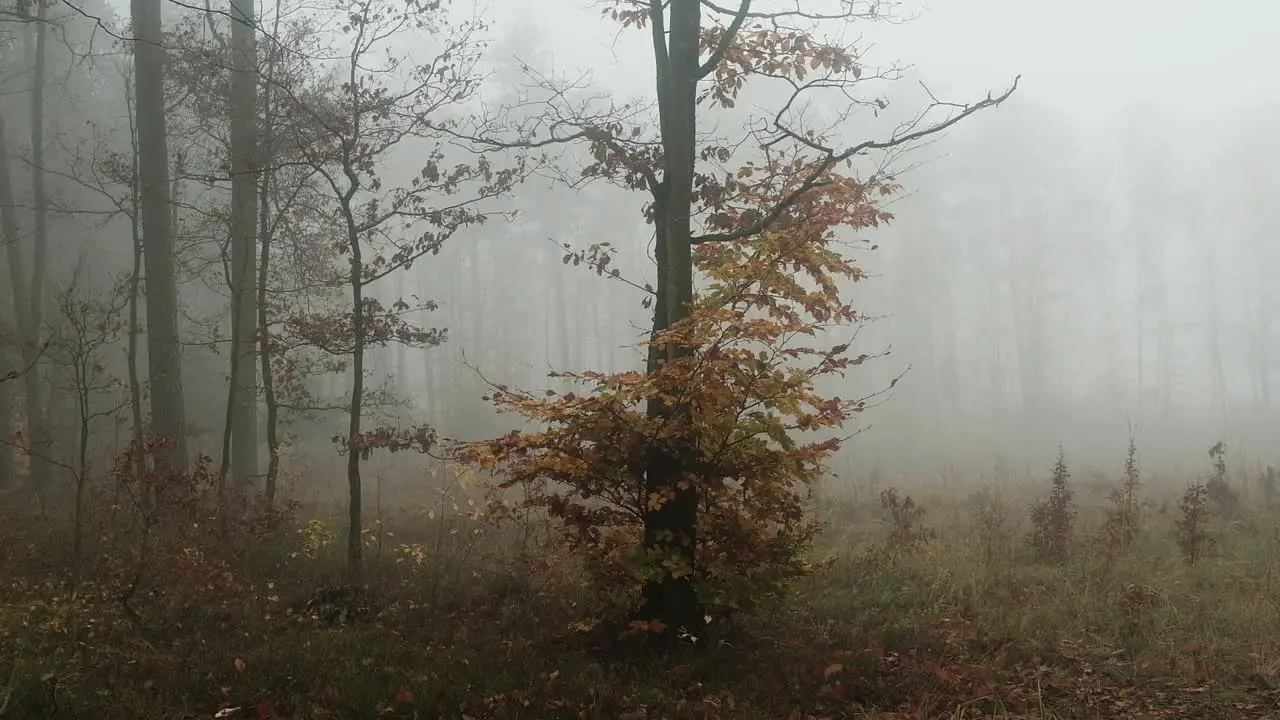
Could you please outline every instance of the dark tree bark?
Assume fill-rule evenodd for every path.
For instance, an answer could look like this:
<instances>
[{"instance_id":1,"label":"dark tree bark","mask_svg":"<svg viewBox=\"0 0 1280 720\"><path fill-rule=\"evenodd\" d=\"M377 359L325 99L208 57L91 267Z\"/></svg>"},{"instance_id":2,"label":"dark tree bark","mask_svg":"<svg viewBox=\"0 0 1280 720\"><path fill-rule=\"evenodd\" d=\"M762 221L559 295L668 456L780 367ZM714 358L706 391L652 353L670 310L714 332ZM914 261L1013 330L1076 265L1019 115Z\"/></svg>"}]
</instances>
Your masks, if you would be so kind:
<instances>
[{"instance_id":1,"label":"dark tree bark","mask_svg":"<svg viewBox=\"0 0 1280 720\"><path fill-rule=\"evenodd\" d=\"M657 268L658 278L653 330L655 337L687 317L693 294L692 238L691 222L696 141L696 94L699 66L700 0L670 0L670 29L662 2L651 0L650 17L655 54L657 91L664 162L661 182L654 188ZM687 572L678 575L668 572L645 586L640 617L660 621L673 632L681 629L696 634L703 625L703 615L695 589L698 492L684 465L688 450L659 443L652 449L646 463L644 483L647 494L658 494L670 498L658 508L649 510L644 517L644 543L646 550L676 559ZM689 407L650 398L647 408L648 416L677 424L691 422ZM692 349L670 344L649 353L649 371L689 355Z\"/></svg>"},{"instance_id":2,"label":"dark tree bark","mask_svg":"<svg viewBox=\"0 0 1280 720\"><path fill-rule=\"evenodd\" d=\"M32 336L28 286L15 206L15 198L8 152L6 128L3 117L0 115L0 244L4 244L11 290L12 308L20 359L20 375L24 392L24 414L27 424L27 436L32 435L32 425L39 427L37 419L41 405L39 380L35 365L39 347L28 342ZM32 488L40 499L44 489L32 463Z\"/></svg>"},{"instance_id":3,"label":"dark tree bark","mask_svg":"<svg viewBox=\"0 0 1280 720\"><path fill-rule=\"evenodd\" d=\"M145 431L142 404L142 388L138 364L138 343L140 331L139 304L142 282L143 246L141 224L141 201L138 139L135 104L132 88L128 86L125 95L130 133L130 145L132 156L132 173L130 189L130 219L132 268L128 288L127 363L132 431L132 440L137 462L141 463L142 459L140 451Z\"/></svg>"},{"instance_id":4,"label":"dark tree bark","mask_svg":"<svg viewBox=\"0 0 1280 720\"><path fill-rule=\"evenodd\" d=\"M164 52L161 19L161 0L131 0L137 124L139 143L138 153L144 257L148 361L152 431L172 439L164 459L176 469L185 470L188 461L181 373L181 349L177 321L177 299L174 256L175 245L171 222L167 135L164 101Z\"/></svg>"},{"instance_id":5,"label":"dark tree bark","mask_svg":"<svg viewBox=\"0 0 1280 720\"><path fill-rule=\"evenodd\" d=\"M257 111L258 95L256 13L254 0L231 0L232 29L231 33L232 77L230 93L232 194L231 205L231 278L233 301L233 330L235 341L232 399L231 473L238 487L244 491L258 478L258 414L256 364L258 259L257 255L258 151Z\"/></svg>"},{"instance_id":6,"label":"dark tree bark","mask_svg":"<svg viewBox=\"0 0 1280 720\"><path fill-rule=\"evenodd\" d=\"M364 302L364 275L363 252L352 204L355 193L360 187L358 177L347 167L347 174L350 185L340 204L347 231L350 250L350 271L349 276L352 324L355 329L351 357L351 394L348 421L348 451L347 456L348 506L347 568L353 579L359 580L363 574L362 553L362 490L360 441L362 424L362 407L364 395L364 373L366 342Z\"/></svg>"},{"instance_id":7,"label":"dark tree bark","mask_svg":"<svg viewBox=\"0 0 1280 720\"><path fill-rule=\"evenodd\" d=\"M48 199L45 185L44 132L44 103L47 67L48 10L46 0L34 0L36 9L33 25L34 41L33 73L30 110L31 172L34 215L31 287L27 308L29 317L22 344L29 349L31 361L29 387L36 390L28 393L26 413L31 453L31 481L37 493L43 493L50 483L53 467L50 461L51 439L49 435L47 409L40 397L40 373L39 356L42 340L43 315L48 246Z\"/></svg>"},{"instance_id":8,"label":"dark tree bark","mask_svg":"<svg viewBox=\"0 0 1280 720\"><path fill-rule=\"evenodd\" d=\"M12 390L13 384L12 380L0 381L0 441L0 492L13 488L15 484L14 469L14 450L9 441L12 435L13 397ZM9 362L10 357L8 353L0 353L0 378L5 377L16 363Z\"/></svg>"}]
</instances>

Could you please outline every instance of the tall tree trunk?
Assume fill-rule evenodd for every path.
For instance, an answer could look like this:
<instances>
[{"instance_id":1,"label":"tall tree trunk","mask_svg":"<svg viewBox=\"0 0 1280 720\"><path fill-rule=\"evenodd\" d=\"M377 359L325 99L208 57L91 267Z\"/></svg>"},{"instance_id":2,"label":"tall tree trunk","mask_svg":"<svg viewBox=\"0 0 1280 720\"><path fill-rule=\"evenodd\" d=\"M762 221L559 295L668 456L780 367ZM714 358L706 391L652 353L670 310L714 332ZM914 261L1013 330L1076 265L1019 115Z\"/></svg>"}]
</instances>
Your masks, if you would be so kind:
<instances>
[{"instance_id":1,"label":"tall tree trunk","mask_svg":"<svg viewBox=\"0 0 1280 720\"><path fill-rule=\"evenodd\" d=\"M468 307L469 325L468 331L473 354L472 361L483 372L493 372L487 361L489 347L489 343L481 341L486 338L485 334L487 310L485 301L489 294L481 290L489 286L484 282L483 269L483 250L479 242L468 243L468 251L466 257L469 278L467 303Z\"/></svg>"},{"instance_id":2,"label":"tall tree trunk","mask_svg":"<svg viewBox=\"0 0 1280 720\"><path fill-rule=\"evenodd\" d=\"M552 298L554 303L553 317L557 331L554 340L549 344L548 353L548 364L557 371L580 371L582 367L573 363L568 356L570 345L574 342L567 308L565 288L568 279L561 273L561 279L553 282ZM567 381L558 381L559 389L567 392L571 386Z\"/></svg>"},{"instance_id":3,"label":"tall tree trunk","mask_svg":"<svg viewBox=\"0 0 1280 720\"><path fill-rule=\"evenodd\" d=\"M7 491L15 486L14 459L14 451L11 442L13 431L12 423L13 411L13 398L12 389L15 384L11 381L0 382L0 491ZM12 356L8 353L0 351L0 378L9 372L9 367L18 363L5 362Z\"/></svg>"},{"instance_id":4,"label":"tall tree trunk","mask_svg":"<svg viewBox=\"0 0 1280 720\"><path fill-rule=\"evenodd\" d=\"M616 368L611 364L611 360L607 354L605 335L605 325L602 315L602 302L593 302L591 306L591 315L592 323L591 334L595 348L594 366L606 372L616 372Z\"/></svg>"},{"instance_id":5,"label":"tall tree trunk","mask_svg":"<svg viewBox=\"0 0 1280 720\"><path fill-rule=\"evenodd\" d=\"M1143 301L1144 294L1141 288L1142 280L1140 274L1138 280L1139 285L1138 298L1136 310L1136 385L1137 389L1136 398L1136 409L1139 417L1143 419L1146 406L1146 331L1147 327L1146 318L1146 307Z\"/></svg>"},{"instance_id":6,"label":"tall tree trunk","mask_svg":"<svg viewBox=\"0 0 1280 720\"><path fill-rule=\"evenodd\" d=\"M1211 405L1218 414L1218 419L1225 422L1227 418L1227 396L1224 362L1221 344L1220 331L1221 316L1218 296L1217 275L1219 267L1216 255L1216 246L1212 243L1201 241L1203 252L1201 270L1206 276L1206 296L1208 316L1207 338L1211 375ZM1197 240L1208 236L1197 233Z\"/></svg>"},{"instance_id":7,"label":"tall tree trunk","mask_svg":"<svg viewBox=\"0 0 1280 720\"><path fill-rule=\"evenodd\" d=\"M692 235L693 172L696 155L696 93L699 54L700 0L670 0L670 29L664 33L665 20L661 2L650 5L664 163L661 185L655 189L655 223L658 229L656 246L658 282L653 331L656 336L688 317L693 294ZM644 547L652 554L676 562L683 572L675 573L665 567L659 578L649 581L644 588L641 618L661 621L672 634L682 629L697 634L704 620L694 585L696 566L698 490L684 463L691 449L658 442L646 458L645 485L646 495L669 498L657 508L648 508L644 518ZM655 396L647 401L647 414L677 426L691 423L690 408L682 402L668 403ZM670 343L650 354L650 373L663 364L676 362L690 355L692 349Z\"/></svg>"},{"instance_id":8,"label":"tall tree trunk","mask_svg":"<svg viewBox=\"0 0 1280 720\"><path fill-rule=\"evenodd\" d=\"M20 379L23 383L27 441L31 441L33 418L41 404L39 381L35 366L36 358L39 348L27 341L32 337L28 286L17 218L4 119L0 115L0 232L0 242L5 248L12 294L13 310L23 373ZM39 499L43 500L43 487L37 481L34 472L31 478L33 489ZM34 462L30 466L34 470Z\"/></svg>"},{"instance_id":9,"label":"tall tree trunk","mask_svg":"<svg viewBox=\"0 0 1280 720\"><path fill-rule=\"evenodd\" d=\"M392 387L399 393L410 392L412 388L407 377L407 346L403 343L397 343L393 351L394 357L394 381ZM403 301L406 297L406 285L409 268L397 274L397 297Z\"/></svg>"},{"instance_id":10,"label":"tall tree trunk","mask_svg":"<svg viewBox=\"0 0 1280 720\"><path fill-rule=\"evenodd\" d=\"M134 39L133 43L138 136L147 140L139 143L139 178L141 187L145 277L148 359L152 429L156 433L170 438L172 442L164 459L175 469L185 470L188 460L181 368L181 350L177 319L177 299L174 254L175 242L171 226L170 190L168 180L168 152L164 97L164 52L161 18L161 0L131 0Z\"/></svg>"},{"instance_id":11,"label":"tall tree trunk","mask_svg":"<svg viewBox=\"0 0 1280 720\"><path fill-rule=\"evenodd\" d=\"M30 135L32 159L32 197L34 205L33 262L28 308L29 318L23 344L31 349L32 364L29 378L26 414L32 454L30 467L32 484L37 493L43 493L48 487L52 476L51 445L45 404L41 401L39 356L43 321L44 284L46 275L48 234L47 224L48 206L45 184L44 133L44 99L47 69L47 43L48 13L46 0L35 0L33 76L30 109Z\"/></svg>"},{"instance_id":12,"label":"tall tree trunk","mask_svg":"<svg viewBox=\"0 0 1280 720\"><path fill-rule=\"evenodd\" d=\"M1122 330L1119 322L1118 304L1116 300L1116 284L1112 282L1113 278L1108 276L1104 291L1105 304L1109 320L1106 327L1106 336L1104 340L1106 347L1106 378L1109 408L1113 419L1122 415L1120 371L1120 365L1118 355L1118 339L1121 335Z\"/></svg>"},{"instance_id":13,"label":"tall tree trunk","mask_svg":"<svg viewBox=\"0 0 1280 720\"><path fill-rule=\"evenodd\" d=\"M554 264L550 248L546 249L539 264L540 277L549 279L552 285L551 293L543 293L544 305L542 314L543 328L543 354L546 368L553 370L560 370L554 352L556 344L555 331L561 321L558 297L561 291L561 283L555 281L557 270ZM549 389L560 390L561 383L554 379L547 379Z\"/></svg>"},{"instance_id":14,"label":"tall tree trunk","mask_svg":"<svg viewBox=\"0 0 1280 720\"><path fill-rule=\"evenodd\" d=\"M341 205L346 224L351 255L349 281L351 296L352 325L354 330L351 370L352 376L349 412L347 466L349 517L347 544L347 569L352 580L359 580L362 576L362 489L360 445L366 338L364 309L362 248L351 204L356 184L352 175L352 189Z\"/></svg>"},{"instance_id":15,"label":"tall tree trunk","mask_svg":"<svg viewBox=\"0 0 1280 720\"><path fill-rule=\"evenodd\" d=\"M1274 302L1273 266L1269 257L1275 252L1266 245L1265 232L1259 232L1254 237L1254 251L1257 255L1255 265L1255 312L1251 351L1257 409L1266 417L1270 415L1272 403L1272 393L1271 376L1272 370L1271 355Z\"/></svg>"},{"instance_id":16,"label":"tall tree trunk","mask_svg":"<svg viewBox=\"0 0 1280 720\"><path fill-rule=\"evenodd\" d=\"M231 275L233 299L233 332L236 338L236 350L231 360L235 366L231 413L232 435L232 475L238 487L245 492L259 475L258 448L258 415L256 365L257 311L257 232L258 172L256 11L254 0L231 0L231 28L232 78L230 103L232 192L231 221Z\"/></svg>"},{"instance_id":17,"label":"tall tree trunk","mask_svg":"<svg viewBox=\"0 0 1280 720\"><path fill-rule=\"evenodd\" d=\"M142 278L143 244L141 225L141 200L138 139L134 98L130 81L126 78L125 98L130 132L130 141L132 156L132 167L130 191L130 215L132 269L129 279L127 346L127 368L132 428L132 444L135 454L136 471L141 472L142 459L140 450L144 433L141 381L138 367L139 305Z\"/></svg>"},{"instance_id":18,"label":"tall tree trunk","mask_svg":"<svg viewBox=\"0 0 1280 720\"><path fill-rule=\"evenodd\" d=\"M0 378L6 378L0 381L0 490L12 489L17 482L14 447L10 444L14 436L14 391L20 380L8 376L10 372L18 372L24 366L20 353L11 352L10 339L17 339L17 309L12 306L12 297L0 294L0 312L6 320L0 324L0 341L6 344L0 347ZM3 116L0 117L0 200L5 205L0 210L3 215L3 221L0 225L0 244L7 248L16 241L16 218L11 229L9 214L4 208L11 208L12 189L10 183L4 134ZM13 256L6 254L6 264L13 268Z\"/></svg>"},{"instance_id":19,"label":"tall tree trunk","mask_svg":"<svg viewBox=\"0 0 1280 720\"><path fill-rule=\"evenodd\" d=\"M1254 336L1254 346L1253 350L1255 373L1258 385L1257 397L1259 408L1265 413L1269 414L1272 407L1272 395L1271 374L1273 369L1271 359L1271 344L1272 322L1269 309L1265 307L1259 307Z\"/></svg>"},{"instance_id":20,"label":"tall tree trunk","mask_svg":"<svg viewBox=\"0 0 1280 720\"><path fill-rule=\"evenodd\" d=\"M994 260L988 257L986 264L987 270L987 322L989 329L990 354L988 362L988 402L993 423L1003 423L1005 416L1007 389L1007 380L1001 334L1001 325L994 320L1001 316L1002 305L998 296L1000 286L997 273L993 271Z\"/></svg>"},{"instance_id":21,"label":"tall tree trunk","mask_svg":"<svg viewBox=\"0 0 1280 720\"><path fill-rule=\"evenodd\" d=\"M73 370L77 374L76 397L78 414L77 451L74 479L72 565L71 587L73 594L79 585L83 555L85 489L88 482L88 454L90 433L91 411L88 382L88 368L84 365L91 361L86 358Z\"/></svg>"},{"instance_id":22,"label":"tall tree trunk","mask_svg":"<svg viewBox=\"0 0 1280 720\"><path fill-rule=\"evenodd\" d=\"M1154 295L1153 301L1157 315L1157 356L1160 388L1159 401L1160 410L1167 418L1172 409L1172 362L1173 358L1172 341L1172 326L1168 304L1166 281L1166 255L1163 245L1156 248Z\"/></svg>"},{"instance_id":23,"label":"tall tree trunk","mask_svg":"<svg viewBox=\"0 0 1280 720\"><path fill-rule=\"evenodd\" d=\"M274 504L276 498L280 461L278 427L279 421L279 408L275 392L273 371L271 363L273 356L270 350L270 319L268 315L266 293L267 289L266 276L269 268L271 239L271 225L268 207L269 187L269 174L264 172L261 183L259 236L260 240L260 254L259 267L261 280L258 285L258 300L257 304L259 336L261 340L259 350L263 395L266 413L266 436L268 460L264 486L264 497L268 504Z\"/></svg>"},{"instance_id":24,"label":"tall tree trunk","mask_svg":"<svg viewBox=\"0 0 1280 720\"><path fill-rule=\"evenodd\" d=\"M1036 428L1044 423L1047 399L1046 384L1045 316L1039 283L1044 276L1042 264L1038 260L1039 249L1025 246L1026 233L1023 242L1011 244L1012 268L1008 275L1012 302L1011 306L1013 317L1024 427L1034 433Z\"/></svg>"},{"instance_id":25,"label":"tall tree trunk","mask_svg":"<svg viewBox=\"0 0 1280 720\"><path fill-rule=\"evenodd\" d=\"M1130 221L1131 233L1134 237L1137 254L1135 269L1138 292L1138 363L1140 407L1148 407L1145 398L1148 357L1146 335L1151 325L1150 316L1154 314L1156 387L1154 395L1156 402L1149 409L1156 409L1167 417L1172 401L1172 353L1171 340L1172 328L1169 315L1166 284L1167 244L1159 241L1153 235L1159 229L1137 223L1150 221L1141 218L1155 217L1159 214L1141 209L1154 206L1154 201L1139 196L1134 202L1140 203L1140 209Z\"/></svg>"},{"instance_id":26,"label":"tall tree trunk","mask_svg":"<svg viewBox=\"0 0 1280 720\"><path fill-rule=\"evenodd\" d=\"M274 504L277 493L280 458L278 429L279 425L279 409L275 391L270 344L270 321L267 305L267 287L273 226L270 210L274 158L275 138L273 95L277 53L273 48L267 60L265 89L263 99L263 124L257 158L261 161L258 208L260 253L259 257L257 299L260 368L262 376L263 400L266 412L266 435L268 462L264 485L264 496L267 504ZM278 37L280 22L279 0L276 1L272 37Z\"/></svg>"},{"instance_id":27,"label":"tall tree trunk","mask_svg":"<svg viewBox=\"0 0 1280 720\"><path fill-rule=\"evenodd\" d=\"M442 427L452 422L449 414L451 398L437 391L443 384L440 380L443 373L439 370L440 366L447 363L443 362L422 364L423 373L422 378L424 398L421 402L426 409L427 415L435 427ZM454 328L457 317L455 309L456 303L452 301L446 301L443 307L444 320L446 328ZM421 274L415 286L420 297L425 295L424 285L435 282L434 272L431 268ZM452 342L444 347L448 358L447 367L456 368L460 363L454 358L455 348ZM452 292L452 285L444 288L448 298L457 298ZM454 395L460 391L460 387L453 384L452 389ZM456 435L456 427L451 427L450 431ZM453 278L457 273L448 273L448 277ZM434 283L438 289L444 283Z\"/></svg>"}]
</instances>

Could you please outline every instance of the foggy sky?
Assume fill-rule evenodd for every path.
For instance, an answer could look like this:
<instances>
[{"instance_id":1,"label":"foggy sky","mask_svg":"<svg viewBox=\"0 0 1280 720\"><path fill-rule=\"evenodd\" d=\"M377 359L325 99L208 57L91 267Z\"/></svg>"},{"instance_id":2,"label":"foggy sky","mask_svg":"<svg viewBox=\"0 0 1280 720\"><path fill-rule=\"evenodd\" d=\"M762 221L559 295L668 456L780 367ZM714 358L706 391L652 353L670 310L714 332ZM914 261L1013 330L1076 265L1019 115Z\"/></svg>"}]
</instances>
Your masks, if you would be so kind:
<instances>
[{"instance_id":1,"label":"foggy sky","mask_svg":"<svg viewBox=\"0 0 1280 720\"><path fill-rule=\"evenodd\" d=\"M898 15L913 18L902 24L862 23L853 29L873 45L869 58L876 64L913 64L936 90L949 92L956 101L1003 87L1014 75L1023 74L1025 96L1064 114L1074 126L1099 130L1113 124L1118 112L1131 105L1150 106L1161 118L1186 131L1211 128L1215 121L1237 118L1242 109L1280 104L1280 87L1274 80L1274 68L1280 67L1280 43L1275 42L1274 28L1280 23L1280 6L1261 0L1230 0L1213 4L1188 0L1081 0L1064 4L1034 0L906 0ZM597 82L645 91L652 86L648 39L632 31L618 35L600 19L600 7L591 0L539 0L537 12L521 12L528 0L481 0L495 11L495 28L501 33L512 17L531 18L546 35L560 70L594 67Z\"/></svg>"}]
</instances>

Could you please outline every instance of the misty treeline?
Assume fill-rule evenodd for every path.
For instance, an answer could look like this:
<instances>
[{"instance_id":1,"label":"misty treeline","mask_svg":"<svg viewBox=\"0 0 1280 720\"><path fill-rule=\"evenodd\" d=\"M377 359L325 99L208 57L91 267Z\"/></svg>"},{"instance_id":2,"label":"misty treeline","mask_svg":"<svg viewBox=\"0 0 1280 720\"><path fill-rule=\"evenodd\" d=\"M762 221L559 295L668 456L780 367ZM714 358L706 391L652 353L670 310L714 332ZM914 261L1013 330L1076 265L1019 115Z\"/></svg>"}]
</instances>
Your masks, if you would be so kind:
<instances>
[{"instance_id":1,"label":"misty treeline","mask_svg":"<svg viewBox=\"0 0 1280 720\"><path fill-rule=\"evenodd\" d=\"M960 126L942 143L920 151L921 168L906 175L914 193L892 206L898 219L866 266L879 279L865 286L868 307L892 316L867 328L867 340L887 344L911 370L891 401L877 411L860 447L879 454L887 472L903 467L907 438L930 437L913 469L937 468L950 463L971 473L990 468L993 452L1019 470L1052 454L1054 443L1065 442L1078 462L1108 468L1123 451L1128 426L1136 429L1152 470L1189 472L1203 464L1202 445L1226 437L1235 463L1255 477L1261 465L1274 463L1276 314L1280 292L1272 271L1280 254L1276 213L1263 199L1278 181L1275 171L1255 159L1271 148L1266 108L1191 145L1165 131L1160 117L1139 106L1089 134L1031 103L1013 103L984 122Z\"/></svg>"},{"instance_id":2,"label":"misty treeline","mask_svg":"<svg viewBox=\"0 0 1280 720\"><path fill-rule=\"evenodd\" d=\"M625 26L652 38L657 92L634 99L615 93L607 76L559 75L529 18L509 24L437 2L262 3L244 0L203 8L139 0L123 18L104 3L53 4L20 0L0 15L0 195L6 276L0 416L6 423L0 486L28 490L41 509L72 489L78 514L88 486L109 471L184 470L208 459L224 524L234 503L340 499L348 505L348 568L359 573L368 481L361 466L400 450L408 485L454 441L479 441L557 423L588 423L577 406L536 407L508 387L566 400L585 381L620 403L634 392L651 422L678 426L696 415L695 401L641 383L691 359L718 310L699 307L710 287L736 303L733 268L766 287L746 305L782 324L742 340L762 343L791 331L832 346L810 379L837 400L795 399L821 408L789 428L835 430L849 418L874 426L837 456L841 472L989 463L993 456L1038 461L1059 441L1110 459L1132 420L1153 452L1220 434L1258 443L1273 416L1269 361L1275 243L1264 242L1275 214L1262 210L1275 176L1249 157L1269 142L1260 125L1197 142L1198 164L1152 120L1136 115L1104 139L1078 137L1027 98L1000 113L960 122L1011 97L1012 90L944 103L899 70L792 28L875 18L877 10L829 15L675 0L667 7L619 1L599 31ZM699 499L679 478L692 468L675 450L660 447L642 458L644 545L688 560ZM651 616L694 622L681 574L667 571L644 595ZM492 471L553 440L531 434L517 444L472 445L470 462ZM785 233L816 237L813 257L781 253L771 261L815 285L787 284L759 267ZM838 446L831 440L797 462L797 478ZM773 306L773 289L813 315L803 320ZM826 249L838 237L861 271ZM796 454L778 427L763 432ZM504 401L525 419L494 413ZM554 477L565 468L520 468Z\"/></svg>"}]
</instances>

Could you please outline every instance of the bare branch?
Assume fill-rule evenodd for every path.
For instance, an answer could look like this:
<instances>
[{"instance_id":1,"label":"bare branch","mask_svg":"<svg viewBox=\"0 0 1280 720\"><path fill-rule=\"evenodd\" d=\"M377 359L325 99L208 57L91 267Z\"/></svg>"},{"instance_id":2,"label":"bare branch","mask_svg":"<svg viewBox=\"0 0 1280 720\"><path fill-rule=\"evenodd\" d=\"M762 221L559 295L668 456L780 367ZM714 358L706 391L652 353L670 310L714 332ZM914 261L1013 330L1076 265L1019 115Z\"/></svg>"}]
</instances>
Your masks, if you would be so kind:
<instances>
[{"instance_id":1,"label":"bare branch","mask_svg":"<svg viewBox=\"0 0 1280 720\"><path fill-rule=\"evenodd\" d=\"M827 13L817 13L801 9L801 0L795 0L793 9L785 10L751 12L741 9L737 11L718 4L712 0L700 0L703 6L721 15L754 19L776 21L792 18L814 21L829 21L833 20L850 21L857 19L883 21L891 15L889 8L897 4L894 0L868 0L864 3L860 3L853 0L840 0L842 8L839 12ZM864 4L862 9L855 8L857 4Z\"/></svg>"},{"instance_id":2,"label":"bare branch","mask_svg":"<svg viewBox=\"0 0 1280 720\"><path fill-rule=\"evenodd\" d=\"M1010 97L1016 90L1021 76L1018 76L1005 92L995 97L989 96L980 102L965 106L946 120L927 127L883 140L868 140L840 152L820 145L791 131L784 131L795 139L825 154L796 189L787 194L758 220L745 227L729 232L698 236L693 239L694 244L730 241L751 237L765 231L804 196L825 184L821 179L835 166L867 151L899 148L942 132L977 112L998 106Z\"/></svg>"}]
</instances>

